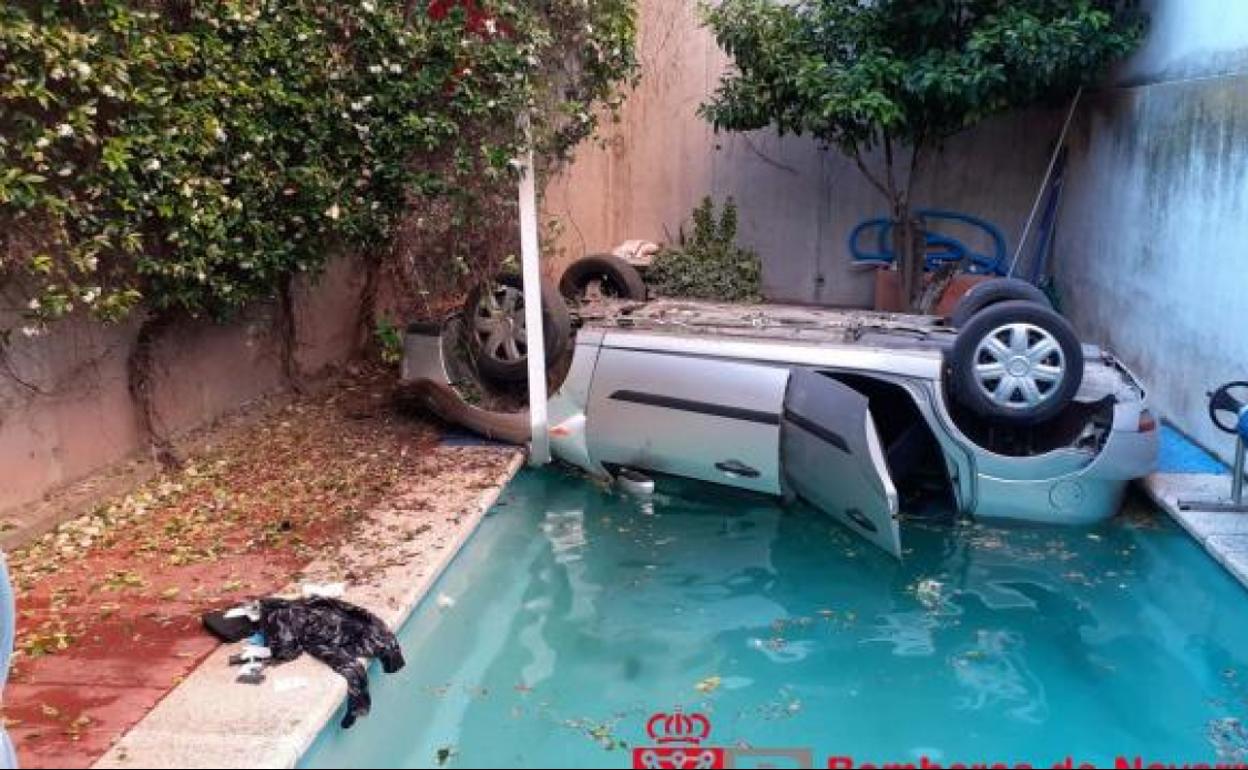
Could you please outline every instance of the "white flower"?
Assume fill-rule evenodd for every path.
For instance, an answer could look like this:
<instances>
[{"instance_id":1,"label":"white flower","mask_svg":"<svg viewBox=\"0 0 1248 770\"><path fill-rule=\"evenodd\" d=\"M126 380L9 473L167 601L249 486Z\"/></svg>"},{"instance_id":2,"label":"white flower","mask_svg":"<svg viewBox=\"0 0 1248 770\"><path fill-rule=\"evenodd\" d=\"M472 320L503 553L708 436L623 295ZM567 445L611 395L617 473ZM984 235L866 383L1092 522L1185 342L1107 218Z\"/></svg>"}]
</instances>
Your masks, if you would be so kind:
<instances>
[{"instance_id":1,"label":"white flower","mask_svg":"<svg viewBox=\"0 0 1248 770\"><path fill-rule=\"evenodd\" d=\"M150 172L158 171L161 167L161 162L157 159L154 158L147 161L143 166L143 170Z\"/></svg>"},{"instance_id":2,"label":"white flower","mask_svg":"<svg viewBox=\"0 0 1248 770\"><path fill-rule=\"evenodd\" d=\"M228 137L227 133L223 128L218 127L214 133L216 139L220 142L225 142Z\"/></svg>"},{"instance_id":3,"label":"white flower","mask_svg":"<svg viewBox=\"0 0 1248 770\"><path fill-rule=\"evenodd\" d=\"M341 210L338 204L336 202L325 211L325 216L332 220L338 220L341 215Z\"/></svg>"},{"instance_id":4,"label":"white flower","mask_svg":"<svg viewBox=\"0 0 1248 770\"><path fill-rule=\"evenodd\" d=\"M88 78L92 73L92 69L90 65L79 60L76 60L71 63L71 67L75 69L80 78Z\"/></svg>"},{"instance_id":5,"label":"white flower","mask_svg":"<svg viewBox=\"0 0 1248 770\"><path fill-rule=\"evenodd\" d=\"M74 136L74 129L69 123L61 123L56 127L56 132L59 137L66 138Z\"/></svg>"},{"instance_id":6,"label":"white flower","mask_svg":"<svg viewBox=\"0 0 1248 770\"><path fill-rule=\"evenodd\" d=\"M37 298L32 298L28 304L28 308L33 311L39 310L41 306L41 301Z\"/></svg>"},{"instance_id":7,"label":"white flower","mask_svg":"<svg viewBox=\"0 0 1248 770\"><path fill-rule=\"evenodd\" d=\"M381 74L383 68L379 65L374 64L368 67L369 73L375 75Z\"/></svg>"},{"instance_id":8,"label":"white flower","mask_svg":"<svg viewBox=\"0 0 1248 770\"><path fill-rule=\"evenodd\" d=\"M375 3L368 1L361 3L361 7L366 13L371 13L375 12L376 8Z\"/></svg>"},{"instance_id":9,"label":"white flower","mask_svg":"<svg viewBox=\"0 0 1248 770\"><path fill-rule=\"evenodd\" d=\"M494 19L486 19L485 27L489 35L494 36L497 32L497 25Z\"/></svg>"},{"instance_id":10,"label":"white flower","mask_svg":"<svg viewBox=\"0 0 1248 770\"><path fill-rule=\"evenodd\" d=\"M41 136L35 143L35 147L39 149L43 149L48 147L51 142L46 136Z\"/></svg>"},{"instance_id":11,"label":"white flower","mask_svg":"<svg viewBox=\"0 0 1248 770\"><path fill-rule=\"evenodd\" d=\"M30 326L26 326L22 328L21 333L28 338L34 338L42 335L45 331L42 327Z\"/></svg>"},{"instance_id":12,"label":"white flower","mask_svg":"<svg viewBox=\"0 0 1248 770\"><path fill-rule=\"evenodd\" d=\"M101 289L98 287L93 287L82 293L82 298L85 303L90 304L94 303L99 297L101 293Z\"/></svg>"},{"instance_id":13,"label":"white flower","mask_svg":"<svg viewBox=\"0 0 1248 770\"><path fill-rule=\"evenodd\" d=\"M106 85L102 86L100 90L103 95L108 98L115 98L117 94L116 90L110 85Z\"/></svg>"},{"instance_id":14,"label":"white flower","mask_svg":"<svg viewBox=\"0 0 1248 770\"><path fill-rule=\"evenodd\" d=\"M390 65L389 69L392 74L401 74L403 70L402 65L395 63Z\"/></svg>"}]
</instances>

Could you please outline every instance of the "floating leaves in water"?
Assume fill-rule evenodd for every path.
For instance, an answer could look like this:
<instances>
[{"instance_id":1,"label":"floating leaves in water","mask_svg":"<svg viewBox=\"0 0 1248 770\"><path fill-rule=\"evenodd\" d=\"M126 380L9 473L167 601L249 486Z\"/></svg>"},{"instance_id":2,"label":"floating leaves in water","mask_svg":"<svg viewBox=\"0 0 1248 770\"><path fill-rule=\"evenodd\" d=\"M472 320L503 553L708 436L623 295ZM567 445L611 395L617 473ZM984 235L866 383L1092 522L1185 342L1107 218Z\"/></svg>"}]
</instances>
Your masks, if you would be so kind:
<instances>
[{"instance_id":1,"label":"floating leaves in water","mask_svg":"<svg viewBox=\"0 0 1248 770\"><path fill-rule=\"evenodd\" d=\"M931 578L920 580L914 587L914 594L920 603L929 610L935 610L941 607L943 600L942 594L944 587L940 581Z\"/></svg>"},{"instance_id":2,"label":"floating leaves in water","mask_svg":"<svg viewBox=\"0 0 1248 770\"><path fill-rule=\"evenodd\" d=\"M439 767L444 766L454 757L458 754L454 746L445 746L437 749L435 753L435 762Z\"/></svg>"},{"instance_id":3,"label":"floating leaves in water","mask_svg":"<svg viewBox=\"0 0 1248 770\"><path fill-rule=\"evenodd\" d=\"M606 751L622 750L627 749L629 744L623 739L617 736L616 729L626 715L618 714L607 720L599 721L588 717L577 719L567 719L562 722L565 727L581 732Z\"/></svg>"},{"instance_id":4,"label":"floating leaves in water","mask_svg":"<svg viewBox=\"0 0 1248 770\"><path fill-rule=\"evenodd\" d=\"M1248 731L1239 719L1231 717L1212 720L1209 724L1206 731L1207 738L1215 750L1217 758L1220 762L1237 763L1242 763L1248 760Z\"/></svg>"},{"instance_id":5,"label":"floating leaves in water","mask_svg":"<svg viewBox=\"0 0 1248 770\"><path fill-rule=\"evenodd\" d=\"M695 686L695 690L703 694L710 694L714 692L720 687L722 680L720 676L715 675L707 677L699 681Z\"/></svg>"}]
</instances>

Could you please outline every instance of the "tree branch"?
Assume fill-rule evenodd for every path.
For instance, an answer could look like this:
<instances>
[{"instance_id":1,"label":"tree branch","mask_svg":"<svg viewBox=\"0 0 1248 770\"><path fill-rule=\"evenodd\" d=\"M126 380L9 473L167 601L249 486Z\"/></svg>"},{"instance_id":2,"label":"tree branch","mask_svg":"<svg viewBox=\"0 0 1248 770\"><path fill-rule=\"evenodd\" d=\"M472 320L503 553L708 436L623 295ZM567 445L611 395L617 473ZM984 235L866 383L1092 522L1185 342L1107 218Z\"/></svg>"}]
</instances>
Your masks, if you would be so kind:
<instances>
[{"instance_id":1,"label":"tree branch","mask_svg":"<svg viewBox=\"0 0 1248 770\"><path fill-rule=\"evenodd\" d=\"M926 149L927 140L925 131L919 133L912 149L912 153L906 187L906 200L909 204L913 202L913 190L923 162Z\"/></svg>"},{"instance_id":2,"label":"tree branch","mask_svg":"<svg viewBox=\"0 0 1248 770\"><path fill-rule=\"evenodd\" d=\"M898 188L896 183L894 157L891 135L886 131L882 131L883 143L885 156L886 176L888 190L895 207L902 201L899 197Z\"/></svg>"},{"instance_id":3,"label":"tree branch","mask_svg":"<svg viewBox=\"0 0 1248 770\"><path fill-rule=\"evenodd\" d=\"M854 148L853 158L860 171L876 190L888 200L890 204L895 206L896 202L886 185L869 169L862 156L860 148Z\"/></svg>"}]
</instances>

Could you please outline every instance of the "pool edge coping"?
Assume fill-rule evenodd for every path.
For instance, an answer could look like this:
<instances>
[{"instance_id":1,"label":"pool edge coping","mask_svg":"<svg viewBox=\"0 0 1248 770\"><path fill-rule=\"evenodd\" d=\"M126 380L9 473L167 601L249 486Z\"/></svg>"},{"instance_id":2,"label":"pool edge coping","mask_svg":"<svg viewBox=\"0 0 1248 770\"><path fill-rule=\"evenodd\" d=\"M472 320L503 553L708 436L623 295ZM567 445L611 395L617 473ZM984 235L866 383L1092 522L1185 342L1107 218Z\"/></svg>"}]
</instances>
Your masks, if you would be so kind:
<instances>
[{"instance_id":1,"label":"pool edge coping","mask_svg":"<svg viewBox=\"0 0 1248 770\"><path fill-rule=\"evenodd\" d=\"M1179 500L1205 500L1228 499L1231 485L1231 474L1185 473L1155 472L1141 481L1140 485L1150 499L1161 508L1220 565L1248 590L1248 514L1211 512L1197 508L1186 510L1179 506Z\"/></svg>"},{"instance_id":2,"label":"pool edge coping","mask_svg":"<svg viewBox=\"0 0 1248 770\"><path fill-rule=\"evenodd\" d=\"M346 696L345 680L307 655L274 671L293 674L285 680L300 680L310 697L305 700L278 691L274 685L247 690L236 684L226 693L248 699L247 710L267 712L273 718L256 721L260 729L240 733L234 729L238 714L218 702L223 680L232 683L234 672L227 667L228 656L240 645L222 644L202 661L141 720L118 738L105 754L90 766L94 768L141 767L256 767L293 768L305 756L337 712ZM377 613L396 632L405 624L468 543L509 484L525 466L527 453L515 448L505 468L465 511L465 516L457 522L439 553L422 568L409 563L389 568L405 574L387 574L380 585L358 587L358 595L349 588L346 599L356 601ZM199 712L193 728L167 729L162 711L176 700L214 705ZM282 718L294 706L301 710L293 722ZM400 581L405 575L411 582L405 587ZM354 543L347 543L340 551L346 551ZM282 679L270 671L270 679Z\"/></svg>"}]
</instances>

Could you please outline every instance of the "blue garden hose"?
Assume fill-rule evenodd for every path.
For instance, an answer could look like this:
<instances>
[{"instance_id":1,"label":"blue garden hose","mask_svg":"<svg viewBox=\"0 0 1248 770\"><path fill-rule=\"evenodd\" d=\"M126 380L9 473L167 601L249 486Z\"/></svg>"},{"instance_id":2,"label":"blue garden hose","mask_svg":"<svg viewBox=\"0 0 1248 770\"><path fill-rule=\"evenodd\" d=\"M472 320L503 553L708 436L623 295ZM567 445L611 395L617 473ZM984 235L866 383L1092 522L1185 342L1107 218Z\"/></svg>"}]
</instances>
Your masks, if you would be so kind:
<instances>
[{"instance_id":1,"label":"blue garden hose","mask_svg":"<svg viewBox=\"0 0 1248 770\"><path fill-rule=\"evenodd\" d=\"M1005 275L1008 267L1005 237L995 225L983 219L960 212L937 209L923 209L915 213L924 225L923 232L925 243L925 269L934 270L948 263L966 260L969 264L969 272L984 275ZM863 221L850 232L848 244L853 260L858 263L884 265L893 263L896 256L891 247L891 232L895 224L890 218L882 217ZM929 228L928 224L933 220L959 222L977 228L988 235L993 245L992 254L983 254L972 250L960 240ZM868 251L859 243L869 231L874 231L875 251Z\"/></svg>"}]
</instances>

